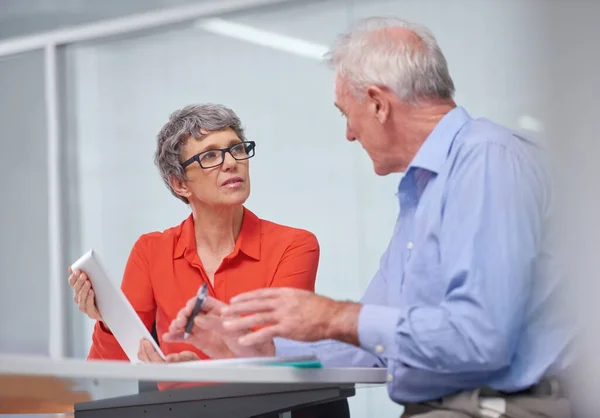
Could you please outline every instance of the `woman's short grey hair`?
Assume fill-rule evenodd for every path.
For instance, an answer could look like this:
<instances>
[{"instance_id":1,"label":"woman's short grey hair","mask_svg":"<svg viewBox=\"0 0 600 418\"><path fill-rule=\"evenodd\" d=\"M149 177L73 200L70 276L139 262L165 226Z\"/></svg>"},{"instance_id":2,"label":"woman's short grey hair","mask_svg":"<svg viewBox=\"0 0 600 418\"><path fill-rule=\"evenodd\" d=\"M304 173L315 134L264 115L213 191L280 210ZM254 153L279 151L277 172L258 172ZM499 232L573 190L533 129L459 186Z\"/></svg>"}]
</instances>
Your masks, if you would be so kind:
<instances>
[{"instance_id":1,"label":"woman's short grey hair","mask_svg":"<svg viewBox=\"0 0 600 418\"><path fill-rule=\"evenodd\" d=\"M239 118L231 109L219 104L193 104L176 111L171 114L168 121L162 128L157 136L157 147L154 159L163 180L173 195L188 204L189 202L186 198L179 195L172 188L170 182L171 176L183 180L185 179L185 172L181 165L181 149L191 137L200 140L207 136L204 132L211 133L231 128L241 140L245 141L244 129Z\"/></svg>"},{"instance_id":2,"label":"woman's short grey hair","mask_svg":"<svg viewBox=\"0 0 600 418\"><path fill-rule=\"evenodd\" d=\"M339 37L329 52L325 55L325 59L348 83L354 96L360 100L368 86L376 85L388 87L402 100L413 102L428 98L451 99L454 94L454 84L450 76L446 60L433 34L423 26L396 17L372 17L360 21ZM417 36L413 41L406 37L386 36L395 28L405 29Z\"/></svg>"}]
</instances>

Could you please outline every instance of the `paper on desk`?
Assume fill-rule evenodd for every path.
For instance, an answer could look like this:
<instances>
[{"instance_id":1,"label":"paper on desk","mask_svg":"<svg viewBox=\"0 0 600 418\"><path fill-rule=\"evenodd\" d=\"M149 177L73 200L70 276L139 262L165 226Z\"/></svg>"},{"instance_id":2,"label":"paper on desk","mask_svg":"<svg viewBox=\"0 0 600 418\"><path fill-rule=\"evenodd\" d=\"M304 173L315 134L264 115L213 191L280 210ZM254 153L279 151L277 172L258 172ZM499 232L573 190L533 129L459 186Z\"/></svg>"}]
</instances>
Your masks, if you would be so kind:
<instances>
[{"instance_id":1,"label":"paper on desk","mask_svg":"<svg viewBox=\"0 0 600 418\"><path fill-rule=\"evenodd\" d=\"M200 360L187 362L171 363L168 365L175 367L213 368L214 367L243 367L248 366L252 367L261 366L279 366L305 368L321 368L322 366L316 356L295 356L293 357L262 357L242 358L228 359L206 360Z\"/></svg>"}]
</instances>

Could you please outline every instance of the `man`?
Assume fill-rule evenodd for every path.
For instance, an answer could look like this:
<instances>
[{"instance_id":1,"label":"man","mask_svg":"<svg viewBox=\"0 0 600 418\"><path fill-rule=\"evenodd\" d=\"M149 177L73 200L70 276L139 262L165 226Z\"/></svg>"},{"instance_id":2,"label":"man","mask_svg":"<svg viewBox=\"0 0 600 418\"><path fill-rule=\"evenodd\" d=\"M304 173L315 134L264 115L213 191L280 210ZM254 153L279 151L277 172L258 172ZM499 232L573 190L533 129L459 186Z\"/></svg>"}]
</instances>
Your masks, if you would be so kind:
<instances>
[{"instance_id":1,"label":"man","mask_svg":"<svg viewBox=\"0 0 600 418\"><path fill-rule=\"evenodd\" d=\"M561 378L569 363L570 331L556 303L561 290L549 221L552 209L552 192L544 156L537 144L485 119L475 120L453 102L454 86L444 57L433 35L425 28L397 19L365 19L340 38L327 57L336 70L335 104L347 119L346 139L359 142L371 158L377 175L404 172L397 194L402 207L389 246L374 277L360 303L342 302L294 289L263 289L236 296L227 307L209 299L190 340L212 357L317 354L325 366L387 367L389 395L394 401L406 405L406 415L425 417L569 417L570 407ZM166 339L180 339L192 300L173 323Z\"/></svg>"}]
</instances>

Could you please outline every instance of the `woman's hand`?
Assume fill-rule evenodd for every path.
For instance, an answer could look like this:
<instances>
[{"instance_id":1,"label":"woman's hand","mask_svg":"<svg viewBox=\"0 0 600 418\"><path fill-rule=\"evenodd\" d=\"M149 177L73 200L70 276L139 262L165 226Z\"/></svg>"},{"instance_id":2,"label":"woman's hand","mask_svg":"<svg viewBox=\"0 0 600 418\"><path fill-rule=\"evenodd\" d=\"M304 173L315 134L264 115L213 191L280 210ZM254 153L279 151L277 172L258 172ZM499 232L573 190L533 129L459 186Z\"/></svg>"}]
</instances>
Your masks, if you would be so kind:
<instances>
[{"instance_id":1,"label":"woman's hand","mask_svg":"<svg viewBox=\"0 0 600 418\"><path fill-rule=\"evenodd\" d=\"M177 353L173 353L166 356L166 360L163 360L159 354L156 351L153 346L148 340L142 339L138 351L138 359L145 363L174 363L191 361L200 360L200 359L196 353L189 351L184 351Z\"/></svg>"},{"instance_id":2,"label":"woman's hand","mask_svg":"<svg viewBox=\"0 0 600 418\"><path fill-rule=\"evenodd\" d=\"M85 273L78 270L72 271L71 266L68 270L70 274L68 282L73 289L73 301L77 304L80 311L84 313L89 317L94 320L102 321L102 318L95 304L95 297L91 282Z\"/></svg>"},{"instance_id":3,"label":"woman's hand","mask_svg":"<svg viewBox=\"0 0 600 418\"><path fill-rule=\"evenodd\" d=\"M214 359L241 357L273 356L275 352L274 343L270 341L264 344L253 346L243 346L238 343L239 336L244 335L244 331L232 332L226 331L223 327L223 321L229 318L222 316L220 312L227 305L211 297L207 298L200 312L194 320L194 326L188 338L184 340L184 333L187 320L191 314L196 299L194 296L178 314L171 324L169 330L163 337L165 341L185 342L194 345L210 357Z\"/></svg>"}]
</instances>

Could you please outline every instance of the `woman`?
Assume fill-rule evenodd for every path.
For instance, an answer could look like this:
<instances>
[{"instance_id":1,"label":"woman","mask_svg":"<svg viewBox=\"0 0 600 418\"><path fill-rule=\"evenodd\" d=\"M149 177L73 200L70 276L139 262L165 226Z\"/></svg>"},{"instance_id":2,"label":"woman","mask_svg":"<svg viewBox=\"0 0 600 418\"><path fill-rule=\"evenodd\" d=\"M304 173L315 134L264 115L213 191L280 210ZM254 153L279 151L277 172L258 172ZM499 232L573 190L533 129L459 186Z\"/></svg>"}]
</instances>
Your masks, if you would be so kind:
<instances>
[{"instance_id":1,"label":"woman","mask_svg":"<svg viewBox=\"0 0 600 418\"><path fill-rule=\"evenodd\" d=\"M181 307L195 294L203 283L208 283L209 295L227 303L235 295L262 287L293 287L314 291L319 255L319 247L316 237L310 232L276 224L259 218L243 206L250 194L249 160L255 154L255 143L246 139L239 119L233 111L221 105L204 104L188 106L173 113L158 135L155 162L166 185L175 196L191 207L191 215L179 225L161 232L152 232L141 236L134 245L125 268L121 288L148 329L155 324L161 349L171 362L209 358L194 346L180 342L166 342L162 338ZM73 271L69 278L79 309L97 322L94 329L89 359L127 360L125 354L103 321L94 303L94 292L85 273ZM138 357L145 362L163 362L148 341L141 341Z\"/></svg>"}]
</instances>

